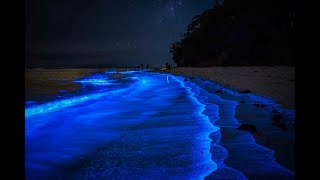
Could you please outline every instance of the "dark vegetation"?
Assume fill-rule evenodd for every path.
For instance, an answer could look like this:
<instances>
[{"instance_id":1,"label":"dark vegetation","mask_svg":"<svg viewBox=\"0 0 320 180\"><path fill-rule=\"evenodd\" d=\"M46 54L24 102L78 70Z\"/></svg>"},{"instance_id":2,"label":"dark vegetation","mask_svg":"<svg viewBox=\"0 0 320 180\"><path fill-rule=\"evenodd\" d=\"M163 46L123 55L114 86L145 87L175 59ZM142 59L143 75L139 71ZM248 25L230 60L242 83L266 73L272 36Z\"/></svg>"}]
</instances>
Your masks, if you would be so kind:
<instances>
[{"instance_id":1,"label":"dark vegetation","mask_svg":"<svg viewBox=\"0 0 320 180\"><path fill-rule=\"evenodd\" d=\"M248 65L286 65L295 66L294 54L295 50L295 34L296 2L293 0L233 0L225 0L222 2L217 1L213 8L206 10L200 15L194 16L186 31L182 36L182 40L173 43L170 50L172 58L178 67L186 66L193 67L213 66Z\"/></svg>"}]
</instances>

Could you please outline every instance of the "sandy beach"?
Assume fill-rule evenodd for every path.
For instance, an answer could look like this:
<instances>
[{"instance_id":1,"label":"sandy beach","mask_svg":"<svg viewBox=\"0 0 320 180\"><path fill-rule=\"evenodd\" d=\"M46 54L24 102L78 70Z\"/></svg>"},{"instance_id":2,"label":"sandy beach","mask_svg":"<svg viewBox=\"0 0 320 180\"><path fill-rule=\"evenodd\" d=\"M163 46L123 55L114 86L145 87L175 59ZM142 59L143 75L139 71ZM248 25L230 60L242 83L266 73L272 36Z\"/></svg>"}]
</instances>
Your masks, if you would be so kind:
<instances>
[{"instance_id":1,"label":"sandy beach","mask_svg":"<svg viewBox=\"0 0 320 180\"><path fill-rule=\"evenodd\" d=\"M164 70L161 72L166 72L178 75L183 75L191 77L198 77L206 79L211 80L227 87L241 91L246 90L250 90L251 92L261 96L270 97L280 104L287 108L291 109L295 109L295 67L275 66L240 66L236 67L205 67L201 68L189 67L180 67L169 70Z\"/></svg>"}]
</instances>

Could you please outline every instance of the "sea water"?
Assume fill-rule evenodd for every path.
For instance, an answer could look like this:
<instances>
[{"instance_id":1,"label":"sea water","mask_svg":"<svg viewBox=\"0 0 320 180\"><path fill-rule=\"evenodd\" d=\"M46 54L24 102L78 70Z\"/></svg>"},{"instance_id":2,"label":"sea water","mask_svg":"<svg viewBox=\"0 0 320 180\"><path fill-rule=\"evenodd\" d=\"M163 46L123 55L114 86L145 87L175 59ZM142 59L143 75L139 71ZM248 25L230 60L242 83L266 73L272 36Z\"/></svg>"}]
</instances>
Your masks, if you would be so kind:
<instances>
[{"instance_id":1,"label":"sea water","mask_svg":"<svg viewBox=\"0 0 320 180\"><path fill-rule=\"evenodd\" d=\"M256 143L252 133L235 130L240 124L236 116L237 107L242 108L241 112L253 114L255 119L262 122L268 122L261 117L268 112L252 108L250 104L240 105L239 101L244 99L248 102L260 101L276 107L273 101L253 95L240 95L226 89L221 96L214 92L223 88L214 83L199 79L191 80L184 77L165 74L127 71L114 78L112 73L101 73L74 80L81 86L81 93L69 94L63 98L51 99L47 102L26 104L25 115L25 161L26 179L205 179L259 179L263 178L286 179L294 179L294 173L275 162L273 151Z\"/></svg>"},{"instance_id":2,"label":"sea water","mask_svg":"<svg viewBox=\"0 0 320 180\"><path fill-rule=\"evenodd\" d=\"M85 86L96 86L96 89L78 95L43 103L35 106L25 107L25 157L26 179L72 179L77 178L84 179L125 178L123 179L142 178L162 179L167 178L203 178L216 169L216 163L211 160L210 147L211 140L208 134L219 129L209 122L208 116L201 114L205 107L193 97L193 93L185 86L182 78L167 75L137 72L132 73L126 73L126 76L115 79L108 78L109 74L103 74L86 77L75 81Z\"/></svg>"}]
</instances>

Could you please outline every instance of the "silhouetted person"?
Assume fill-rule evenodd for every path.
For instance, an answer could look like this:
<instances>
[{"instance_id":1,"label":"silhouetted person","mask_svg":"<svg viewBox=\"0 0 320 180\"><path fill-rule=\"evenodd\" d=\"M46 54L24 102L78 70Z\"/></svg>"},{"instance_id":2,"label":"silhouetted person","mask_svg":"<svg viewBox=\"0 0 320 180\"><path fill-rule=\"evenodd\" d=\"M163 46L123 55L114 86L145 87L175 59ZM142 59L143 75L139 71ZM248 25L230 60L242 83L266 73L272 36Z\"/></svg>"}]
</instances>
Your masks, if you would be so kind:
<instances>
[{"instance_id":1,"label":"silhouetted person","mask_svg":"<svg viewBox=\"0 0 320 180\"><path fill-rule=\"evenodd\" d=\"M143 64L141 64L141 70L143 70Z\"/></svg>"},{"instance_id":2,"label":"silhouetted person","mask_svg":"<svg viewBox=\"0 0 320 180\"><path fill-rule=\"evenodd\" d=\"M137 67L137 71L139 71L140 66L138 64Z\"/></svg>"},{"instance_id":3,"label":"silhouetted person","mask_svg":"<svg viewBox=\"0 0 320 180\"><path fill-rule=\"evenodd\" d=\"M147 63L146 68L148 72L149 65Z\"/></svg>"}]
</instances>

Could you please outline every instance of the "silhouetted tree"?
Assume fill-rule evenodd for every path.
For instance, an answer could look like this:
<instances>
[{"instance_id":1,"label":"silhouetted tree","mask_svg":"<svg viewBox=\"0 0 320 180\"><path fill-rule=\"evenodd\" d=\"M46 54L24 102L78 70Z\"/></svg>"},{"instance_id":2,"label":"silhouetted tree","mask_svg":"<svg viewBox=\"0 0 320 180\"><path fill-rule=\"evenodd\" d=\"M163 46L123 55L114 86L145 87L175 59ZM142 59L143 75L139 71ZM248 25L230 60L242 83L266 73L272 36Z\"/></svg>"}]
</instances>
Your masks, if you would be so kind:
<instances>
[{"instance_id":1,"label":"silhouetted tree","mask_svg":"<svg viewBox=\"0 0 320 180\"><path fill-rule=\"evenodd\" d=\"M275 0L223 0L225 2L217 1L213 8L208 9L200 15L194 16L186 31L182 36L181 40L172 44L170 51L173 59L177 66L201 66L224 65L294 65L295 9L295 0L283 0L279 1Z\"/></svg>"}]
</instances>

